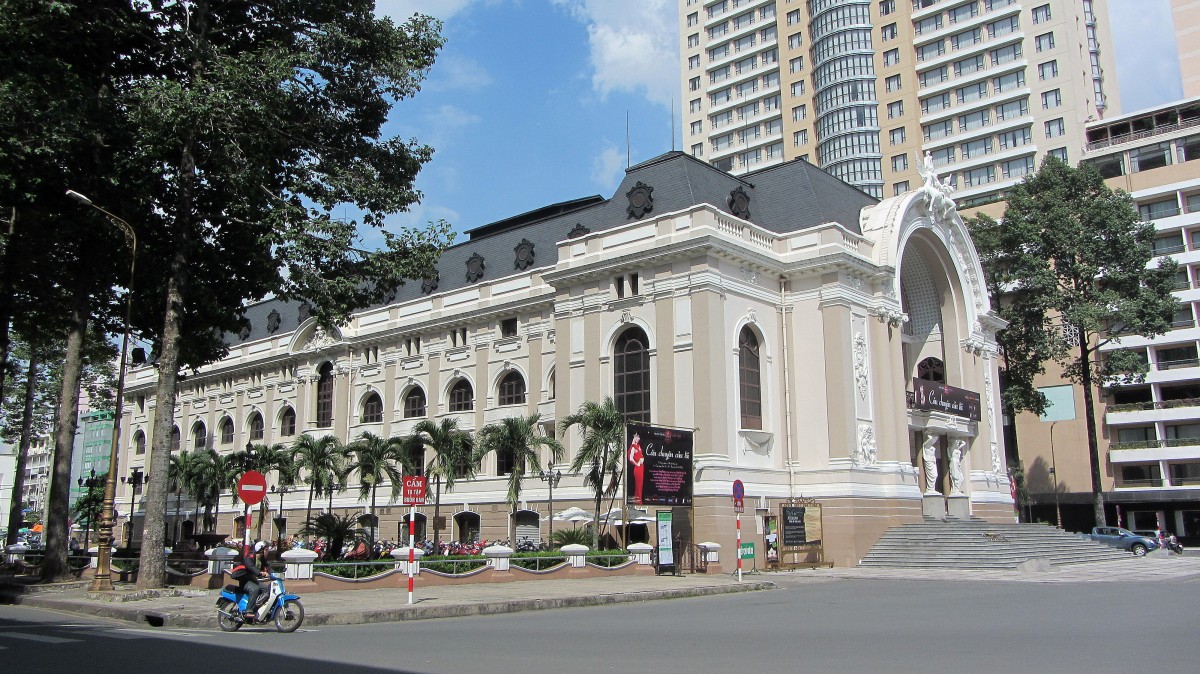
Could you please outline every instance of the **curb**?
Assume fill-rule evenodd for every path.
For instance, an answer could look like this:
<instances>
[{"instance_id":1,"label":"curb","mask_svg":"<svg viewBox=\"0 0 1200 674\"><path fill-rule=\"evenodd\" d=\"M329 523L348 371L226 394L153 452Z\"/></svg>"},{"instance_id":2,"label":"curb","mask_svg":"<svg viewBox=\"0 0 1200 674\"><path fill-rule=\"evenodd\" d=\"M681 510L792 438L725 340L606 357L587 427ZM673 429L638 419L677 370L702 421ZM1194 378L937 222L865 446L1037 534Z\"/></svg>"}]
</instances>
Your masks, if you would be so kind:
<instances>
[{"instance_id":1,"label":"curb","mask_svg":"<svg viewBox=\"0 0 1200 674\"><path fill-rule=\"evenodd\" d=\"M306 614L305 624L310 626L363 624L381 622L396 622L500 614L549 609L608 605L776 589L777 584L768 580L741 584L606 594L499 601L423 607L419 605L353 612ZM121 603L67 599L36 594L6 597L12 604L112 619L154 627L215 629L215 611L201 614L190 608L181 610L140 608Z\"/></svg>"}]
</instances>

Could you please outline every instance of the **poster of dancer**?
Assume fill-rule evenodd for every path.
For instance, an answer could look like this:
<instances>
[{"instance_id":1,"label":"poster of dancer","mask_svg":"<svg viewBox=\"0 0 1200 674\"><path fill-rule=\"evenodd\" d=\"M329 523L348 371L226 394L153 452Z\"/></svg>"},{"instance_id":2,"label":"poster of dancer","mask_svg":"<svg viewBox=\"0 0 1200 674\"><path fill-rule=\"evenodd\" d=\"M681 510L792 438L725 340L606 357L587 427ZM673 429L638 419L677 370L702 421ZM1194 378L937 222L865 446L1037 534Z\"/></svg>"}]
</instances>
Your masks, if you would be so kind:
<instances>
[{"instance_id":1,"label":"poster of dancer","mask_svg":"<svg viewBox=\"0 0 1200 674\"><path fill-rule=\"evenodd\" d=\"M641 424L627 424L626 464L627 470L626 490L627 502L634 505L688 506L692 504L693 478L692 472L693 456L693 435L691 431L655 427Z\"/></svg>"}]
</instances>

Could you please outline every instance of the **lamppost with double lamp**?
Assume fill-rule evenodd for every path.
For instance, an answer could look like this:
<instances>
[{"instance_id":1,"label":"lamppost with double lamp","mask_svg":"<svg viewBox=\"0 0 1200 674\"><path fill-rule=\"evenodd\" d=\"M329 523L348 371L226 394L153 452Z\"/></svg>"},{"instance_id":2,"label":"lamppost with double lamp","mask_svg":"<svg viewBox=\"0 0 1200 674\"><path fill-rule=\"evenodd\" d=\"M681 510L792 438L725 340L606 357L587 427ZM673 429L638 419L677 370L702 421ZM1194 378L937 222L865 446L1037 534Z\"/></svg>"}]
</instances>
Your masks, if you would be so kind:
<instances>
[{"instance_id":1,"label":"lamppost with double lamp","mask_svg":"<svg viewBox=\"0 0 1200 674\"><path fill-rule=\"evenodd\" d=\"M111 546L113 541L114 505L119 458L118 454L123 410L123 400L131 317L132 297L137 251L137 237L131 225L126 221L93 203L88 197L69 189L66 196L105 215L111 223L122 231L130 251L130 273L126 293L126 302L116 394L114 421L108 471L105 480L104 499L98 530L98 547L97 569L90 587L91 591L113 591L111 576Z\"/></svg>"},{"instance_id":2,"label":"lamppost with double lamp","mask_svg":"<svg viewBox=\"0 0 1200 674\"><path fill-rule=\"evenodd\" d=\"M561 471L555 471L553 461L548 462L546 470L540 471L538 475L541 480L548 483L549 487L549 511L550 515L549 532L549 537L552 543L553 535L553 528L554 506L553 491L555 487L561 479L562 475Z\"/></svg>"},{"instance_id":3,"label":"lamppost with double lamp","mask_svg":"<svg viewBox=\"0 0 1200 674\"><path fill-rule=\"evenodd\" d=\"M126 548L127 552L132 549L133 525L133 517L135 506L135 501L139 488L143 485L149 483L149 477L139 468L134 468L128 478L122 475L121 480L130 487L130 508L127 523L127 535Z\"/></svg>"},{"instance_id":4,"label":"lamppost with double lamp","mask_svg":"<svg viewBox=\"0 0 1200 674\"><path fill-rule=\"evenodd\" d=\"M94 505L91 501L92 490L103 483L97 478L94 467L87 478L78 478L77 482L80 487L85 487L84 498L88 508L86 512L87 520L85 531L84 551L86 554L89 549L90 537L90 532L93 522L97 514L94 509Z\"/></svg>"}]
</instances>

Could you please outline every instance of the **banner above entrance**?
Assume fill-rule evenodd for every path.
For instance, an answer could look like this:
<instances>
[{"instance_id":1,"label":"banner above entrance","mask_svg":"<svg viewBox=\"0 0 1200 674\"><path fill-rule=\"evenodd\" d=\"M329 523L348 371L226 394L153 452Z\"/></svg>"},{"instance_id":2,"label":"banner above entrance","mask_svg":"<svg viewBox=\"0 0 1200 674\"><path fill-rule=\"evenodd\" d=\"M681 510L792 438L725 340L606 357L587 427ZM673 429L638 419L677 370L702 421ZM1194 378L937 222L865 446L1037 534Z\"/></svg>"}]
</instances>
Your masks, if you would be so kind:
<instances>
[{"instance_id":1,"label":"banner above entrance","mask_svg":"<svg viewBox=\"0 0 1200 674\"><path fill-rule=\"evenodd\" d=\"M981 406L979 393L947 385L937 382L920 379L913 379L914 399L914 409L926 411L932 411L945 413L978 422L981 418Z\"/></svg>"}]
</instances>

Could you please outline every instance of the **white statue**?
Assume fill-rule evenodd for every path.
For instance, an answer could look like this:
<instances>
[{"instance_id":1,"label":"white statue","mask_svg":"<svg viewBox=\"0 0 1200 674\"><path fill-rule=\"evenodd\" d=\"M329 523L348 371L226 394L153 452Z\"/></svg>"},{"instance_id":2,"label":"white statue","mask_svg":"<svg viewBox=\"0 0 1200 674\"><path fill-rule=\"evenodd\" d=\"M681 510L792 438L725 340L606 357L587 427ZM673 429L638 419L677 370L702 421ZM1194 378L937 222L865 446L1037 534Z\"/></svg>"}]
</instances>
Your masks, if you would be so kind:
<instances>
[{"instance_id":1,"label":"white statue","mask_svg":"<svg viewBox=\"0 0 1200 674\"><path fill-rule=\"evenodd\" d=\"M953 439L953 447L949 466L951 481L951 495L963 495L962 489L963 472L961 463L967 442L960 438Z\"/></svg>"},{"instance_id":2,"label":"white statue","mask_svg":"<svg viewBox=\"0 0 1200 674\"><path fill-rule=\"evenodd\" d=\"M921 191L924 196L927 208L931 217L940 220L948 218L955 205L953 199L949 196L953 189L949 183L940 179L934 165L931 151L925 151L922 165L917 168L924 181Z\"/></svg>"},{"instance_id":3,"label":"white statue","mask_svg":"<svg viewBox=\"0 0 1200 674\"><path fill-rule=\"evenodd\" d=\"M874 436L873 427L868 423L864 423L859 425L859 441L858 446L853 454L852 459L853 463L856 467L861 465L870 466L875 465L877 461L878 449Z\"/></svg>"},{"instance_id":4,"label":"white statue","mask_svg":"<svg viewBox=\"0 0 1200 674\"><path fill-rule=\"evenodd\" d=\"M922 446L922 459L924 464L926 479L926 486L925 495L932 495L937 493L937 481L936 446L938 439L936 435L931 434L927 434Z\"/></svg>"}]
</instances>

